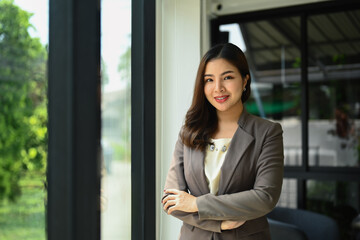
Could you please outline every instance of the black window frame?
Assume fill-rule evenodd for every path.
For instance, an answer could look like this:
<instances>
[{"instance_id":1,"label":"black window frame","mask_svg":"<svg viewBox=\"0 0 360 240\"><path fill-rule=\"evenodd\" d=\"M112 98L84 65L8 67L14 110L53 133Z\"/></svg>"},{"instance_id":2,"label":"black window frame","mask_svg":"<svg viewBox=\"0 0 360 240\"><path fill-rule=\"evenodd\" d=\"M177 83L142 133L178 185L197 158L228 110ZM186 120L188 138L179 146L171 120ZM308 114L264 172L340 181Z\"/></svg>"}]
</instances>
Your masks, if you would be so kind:
<instances>
[{"instance_id":1,"label":"black window frame","mask_svg":"<svg viewBox=\"0 0 360 240\"><path fill-rule=\"evenodd\" d=\"M156 133L156 124L155 120L156 110L156 94L155 90L156 86L155 74L156 50L155 33L156 19L156 0L132 0L132 41L131 45L132 49L131 56L131 124L131 189L132 201L131 212L132 220L131 229L132 239L141 240L156 240Z\"/></svg>"},{"instance_id":2,"label":"black window frame","mask_svg":"<svg viewBox=\"0 0 360 240\"><path fill-rule=\"evenodd\" d=\"M49 0L49 29L48 98L49 134L47 179L48 183L47 228L47 240L76 240L81 239L96 240L100 239L100 166L101 114L100 109L101 103L100 62L100 0Z\"/></svg>"},{"instance_id":3,"label":"black window frame","mask_svg":"<svg viewBox=\"0 0 360 240\"><path fill-rule=\"evenodd\" d=\"M76 240L80 239L97 240L101 238L100 182L101 172L101 98L100 63L100 0L49 0L49 64L48 105L49 123L48 127L49 135L48 171L47 175L48 187L48 199L46 219L47 239L52 240ZM131 194L132 201L131 213L132 219L132 239L141 240L156 239L155 146L155 48L156 0L132 0L132 50L131 59L132 91L131 149L132 153L131 162Z\"/></svg>"},{"instance_id":4,"label":"black window frame","mask_svg":"<svg viewBox=\"0 0 360 240\"><path fill-rule=\"evenodd\" d=\"M284 166L284 178L297 179L297 206L301 209L306 209L306 180L327 180L353 182L358 182L360 187L360 167L313 167L309 166L309 152L308 145L309 141L308 130L308 112L309 108L308 97L309 88L308 83L308 53L307 18L312 15L326 13L359 9L360 5L359 1L346 0L344 1L330 1L285 7L235 14L219 16L211 20L210 24L211 46L224 41L223 36L219 29L220 25L234 23L244 23L262 20L266 20L283 17L300 17L301 21L301 44L300 48L302 61L301 62L301 102L302 152L307 154L302 154L302 162L301 166ZM358 207L360 208L360 202Z\"/></svg>"}]
</instances>

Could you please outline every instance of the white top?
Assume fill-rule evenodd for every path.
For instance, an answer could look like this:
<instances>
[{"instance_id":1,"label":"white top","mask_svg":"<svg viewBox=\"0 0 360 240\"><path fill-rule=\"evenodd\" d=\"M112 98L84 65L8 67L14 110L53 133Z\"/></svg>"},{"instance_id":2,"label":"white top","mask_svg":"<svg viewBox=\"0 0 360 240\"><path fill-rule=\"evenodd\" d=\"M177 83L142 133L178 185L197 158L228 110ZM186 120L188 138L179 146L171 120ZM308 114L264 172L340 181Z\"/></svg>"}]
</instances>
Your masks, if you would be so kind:
<instances>
[{"instance_id":1,"label":"white top","mask_svg":"<svg viewBox=\"0 0 360 240\"><path fill-rule=\"evenodd\" d=\"M217 195L218 191L221 172L221 168L223 164L228 148L230 144L231 138L222 138L220 139L211 139L211 142L215 143L213 144L215 145L210 145L207 147L204 166L205 174L207 178L209 188L211 193L215 195Z\"/></svg>"}]
</instances>

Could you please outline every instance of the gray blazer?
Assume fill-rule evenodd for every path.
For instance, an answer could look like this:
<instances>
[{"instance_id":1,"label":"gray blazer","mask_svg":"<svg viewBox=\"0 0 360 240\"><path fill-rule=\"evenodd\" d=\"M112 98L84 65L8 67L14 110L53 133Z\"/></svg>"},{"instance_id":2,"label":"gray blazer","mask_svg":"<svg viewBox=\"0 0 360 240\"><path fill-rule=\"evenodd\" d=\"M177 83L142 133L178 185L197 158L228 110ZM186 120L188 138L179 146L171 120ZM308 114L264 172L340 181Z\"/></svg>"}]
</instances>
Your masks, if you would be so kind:
<instances>
[{"instance_id":1,"label":"gray blazer","mask_svg":"<svg viewBox=\"0 0 360 240\"><path fill-rule=\"evenodd\" d=\"M176 144L172 160L165 184L165 189L173 188L186 191L197 197L197 204L199 211L195 213L187 213L179 211L175 211L171 214L183 221L179 239L184 240L210 240L259 239L263 240L270 239L268 223L265 215L273 209L278 201L281 191L283 176L283 142L281 125L249 114L244 110L238 122L239 126L232 139L221 170L221 174L218 195L214 195L210 193L204 170L204 152L185 146L179 138ZM220 230L221 220L246 220L245 224L233 230Z\"/></svg>"}]
</instances>

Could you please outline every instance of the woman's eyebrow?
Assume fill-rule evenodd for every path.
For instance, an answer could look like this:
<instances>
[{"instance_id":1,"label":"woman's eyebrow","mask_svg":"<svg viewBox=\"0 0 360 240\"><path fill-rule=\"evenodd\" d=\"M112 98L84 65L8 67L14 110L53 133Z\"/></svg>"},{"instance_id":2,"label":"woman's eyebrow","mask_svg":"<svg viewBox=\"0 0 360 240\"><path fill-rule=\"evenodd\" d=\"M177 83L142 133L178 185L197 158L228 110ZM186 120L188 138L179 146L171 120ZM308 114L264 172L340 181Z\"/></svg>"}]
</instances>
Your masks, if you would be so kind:
<instances>
[{"instance_id":1,"label":"woman's eyebrow","mask_svg":"<svg viewBox=\"0 0 360 240\"><path fill-rule=\"evenodd\" d=\"M229 73L234 73L234 71L230 70L228 71L226 71L221 74L221 76L225 75Z\"/></svg>"},{"instance_id":2,"label":"woman's eyebrow","mask_svg":"<svg viewBox=\"0 0 360 240\"><path fill-rule=\"evenodd\" d=\"M204 74L204 77L213 77L215 75L209 74Z\"/></svg>"},{"instance_id":3,"label":"woman's eyebrow","mask_svg":"<svg viewBox=\"0 0 360 240\"><path fill-rule=\"evenodd\" d=\"M234 73L234 71L230 70L228 71L226 71L220 74L221 76L225 75L229 73ZM204 74L204 77L212 77L215 75L211 74Z\"/></svg>"}]
</instances>

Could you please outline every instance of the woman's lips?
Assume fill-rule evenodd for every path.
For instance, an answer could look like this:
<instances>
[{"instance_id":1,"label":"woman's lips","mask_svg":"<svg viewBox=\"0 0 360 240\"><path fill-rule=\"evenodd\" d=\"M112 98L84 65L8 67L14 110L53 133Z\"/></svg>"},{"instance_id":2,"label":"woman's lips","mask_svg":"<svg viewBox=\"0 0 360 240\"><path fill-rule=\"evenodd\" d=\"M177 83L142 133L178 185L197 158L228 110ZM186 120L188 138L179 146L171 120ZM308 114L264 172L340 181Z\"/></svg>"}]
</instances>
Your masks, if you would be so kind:
<instances>
[{"instance_id":1,"label":"woman's lips","mask_svg":"<svg viewBox=\"0 0 360 240\"><path fill-rule=\"evenodd\" d=\"M214 97L214 98L216 102L221 103L225 102L229 97L229 95L223 95L225 96L220 96Z\"/></svg>"}]
</instances>

